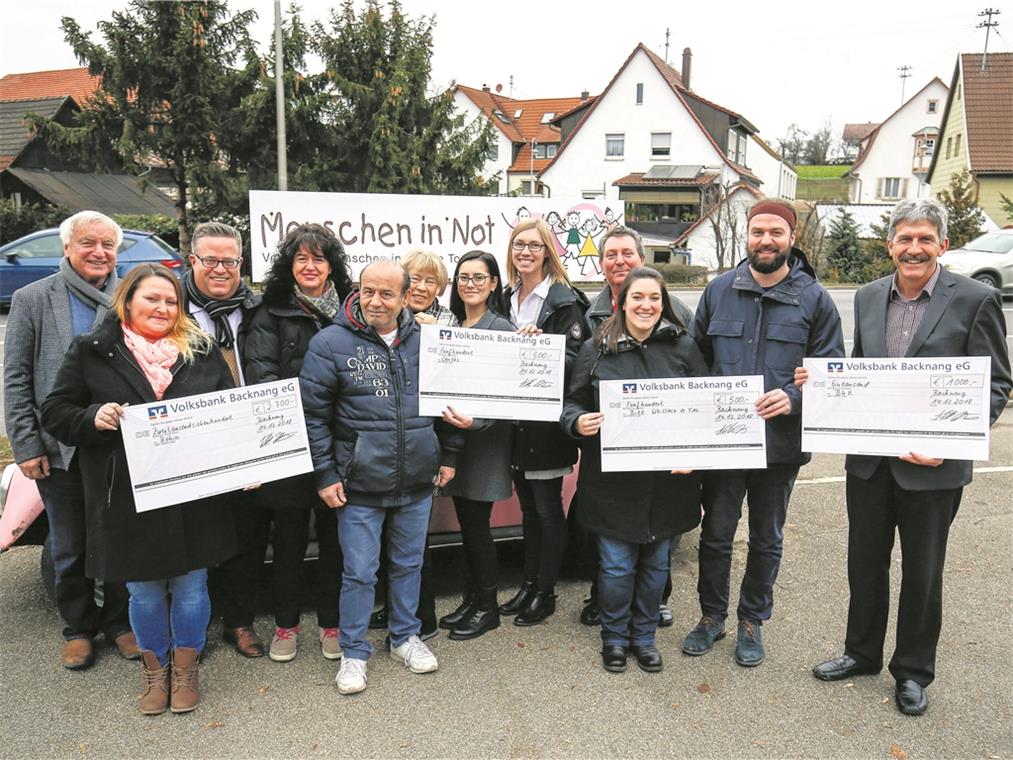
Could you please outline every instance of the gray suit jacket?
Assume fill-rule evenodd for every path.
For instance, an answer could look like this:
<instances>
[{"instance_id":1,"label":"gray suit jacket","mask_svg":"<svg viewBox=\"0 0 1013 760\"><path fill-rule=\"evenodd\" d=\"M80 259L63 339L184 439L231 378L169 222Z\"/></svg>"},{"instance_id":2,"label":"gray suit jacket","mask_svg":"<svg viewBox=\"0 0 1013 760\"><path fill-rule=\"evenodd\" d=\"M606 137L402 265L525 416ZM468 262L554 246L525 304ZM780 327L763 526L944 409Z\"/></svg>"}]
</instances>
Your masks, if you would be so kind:
<instances>
[{"instance_id":1,"label":"gray suit jacket","mask_svg":"<svg viewBox=\"0 0 1013 760\"><path fill-rule=\"evenodd\" d=\"M994 424L1005 407L1013 386L1001 297L997 290L941 268L937 284L922 320L913 337L906 356L914 357L991 356L991 387L990 422ZM886 314L893 274L861 287L855 295L855 333L852 357L886 357ZM973 461L952 459L935 468L910 464L895 458L888 458L895 481L903 488L914 491L958 488L971 482ZM845 466L847 473L863 479L871 478L883 457L848 455Z\"/></svg>"},{"instance_id":2,"label":"gray suit jacket","mask_svg":"<svg viewBox=\"0 0 1013 760\"><path fill-rule=\"evenodd\" d=\"M6 328L4 363L5 428L13 449L15 461L19 463L46 454L51 465L66 470L75 450L60 443L42 429L39 420L40 408L53 386L56 376L74 336L68 291L61 273L57 273L15 291Z\"/></svg>"}]
</instances>

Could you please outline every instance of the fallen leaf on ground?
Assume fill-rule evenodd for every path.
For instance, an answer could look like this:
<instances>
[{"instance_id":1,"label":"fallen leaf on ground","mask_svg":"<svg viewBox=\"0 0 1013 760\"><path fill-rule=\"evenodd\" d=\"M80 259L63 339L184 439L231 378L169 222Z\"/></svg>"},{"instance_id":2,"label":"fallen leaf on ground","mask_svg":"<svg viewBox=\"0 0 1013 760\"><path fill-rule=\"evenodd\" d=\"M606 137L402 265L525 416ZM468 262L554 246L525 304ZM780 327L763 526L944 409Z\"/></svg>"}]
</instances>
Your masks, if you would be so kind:
<instances>
[{"instance_id":1,"label":"fallen leaf on ground","mask_svg":"<svg viewBox=\"0 0 1013 760\"><path fill-rule=\"evenodd\" d=\"M263 695L267 694L271 687L269 686L263 686L258 688L258 694Z\"/></svg>"},{"instance_id":2,"label":"fallen leaf on ground","mask_svg":"<svg viewBox=\"0 0 1013 760\"><path fill-rule=\"evenodd\" d=\"M705 683L700 683L697 688L698 693L705 694L711 692L713 688L709 684Z\"/></svg>"},{"instance_id":3,"label":"fallen leaf on ground","mask_svg":"<svg viewBox=\"0 0 1013 760\"><path fill-rule=\"evenodd\" d=\"M854 686L854 682L849 682L844 685L844 688L853 688Z\"/></svg>"},{"instance_id":4,"label":"fallen leaf on ground","mask_svg":"<svg viewBox=\"0 0 1013 760\"><path fill-rule=\"evenodd\" d=\"M519 648L525 648L526 646L527 645L522 642L517 642L516 646Z\"/></svg>"},{"instance_id":5,"label":"fallen leaf on ground","mask_svg":"<svg viewBox=\"0 0 1013 760\"><path fill-rule=\"evenodd\" d=\"M208 728L216 729L219 728L224 727L225 724L221 721L215 721L210 722L205 726Z\"/></svg>"},{"instance_id":6,"label":"fallen leaf on ground","mask_svg":"<svg viewBox=\"0 0 1013 760\"><path fill-rule=\"evenodd\" d=\"M881 704L886 704L890 702L890 698L889 697L885 697L881 700Z\"/></svg>"},{"instance_id":7,"label":"fallen leaf on ground","mask_svg":"<svg viewBox=\"0 0 1013 760\"><path fill-rule=\"evenodd\" d=\"M765 740L761 739L755 739L753 742L754 745L760 747L766 746L767 742Z\"/></svg>"},{"instance_id":8,"label":"fallen leaf on ground","mask_svg":"<svg viewBox=\"0 0 1013 760\"><path fill-rule=\"evenodd\" d=\"M902 749L901 747L896 744L892 744L890 748L890 755L896 760L907 760L908 756L907 752Z\"/></svg>"}]
</instances>

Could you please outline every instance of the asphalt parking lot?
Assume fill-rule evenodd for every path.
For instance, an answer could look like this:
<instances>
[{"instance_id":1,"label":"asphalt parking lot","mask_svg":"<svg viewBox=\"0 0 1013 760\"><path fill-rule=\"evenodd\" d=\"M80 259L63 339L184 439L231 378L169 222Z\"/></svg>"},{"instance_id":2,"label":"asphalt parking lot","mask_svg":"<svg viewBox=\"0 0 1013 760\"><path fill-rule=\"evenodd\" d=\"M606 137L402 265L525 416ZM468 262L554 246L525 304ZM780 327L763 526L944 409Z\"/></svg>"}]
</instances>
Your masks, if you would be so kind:
<instances>
[{"instance_id":1,"label":"asphalt parking lot","mask_svg":"<svg viewBox=\"0 0 1013 760\"><path fill-rule=\"evenodd\" d=\"M220 623L214 622L201 674L203 702L193 714L144 717L135 708L141 669L105 648L92 670L72 673L58 666L60 620L44 594L38 573L39 547L19 547L0 556L0 752L3 758L104 757L475 757L884 758L1013 758L1013 621L1009 581L1013 571L1013 409L993 429L992 460L978 469L952 529L946 569L944 624L928 713L919 719L901 716L892 703L893 682L887 672L838 683L817 682L808 672L813 664L841 652L847 601L845 569L846 526L841 457L821 455L800 474L786 525L786 555L775 593L775 617L762 629L769 656L763 665L749 671L734 664L730 638L705 657L687 658L678 651L682 636L695 622L696 532L687 535L673 562L675 627L659 632L665 670L652 676L633 667L624 674L607 674L598 663L598 633L576 622L587 583L572 577L561 584L559 610L545 625L521 629L508 623L474 642L450 642L443 634L429 643L440 660L439 673L412 675L378 651L370 663L368 690L354 697L341 697L332 686L337 664L322 659L314 643L315 618L304 613L303 649L292 663L242 659L220 641ZM455 548L435 553L440 614L456 606L463 561ZM501 547L505 594L516 586L520 565L517 545ZM733 577L741 575L745 546L740 534ZM271 622L265 614L256 623L263 636L270 633ZM370 633L378 647L382 632Z\"/></svg>"}]
</instances>

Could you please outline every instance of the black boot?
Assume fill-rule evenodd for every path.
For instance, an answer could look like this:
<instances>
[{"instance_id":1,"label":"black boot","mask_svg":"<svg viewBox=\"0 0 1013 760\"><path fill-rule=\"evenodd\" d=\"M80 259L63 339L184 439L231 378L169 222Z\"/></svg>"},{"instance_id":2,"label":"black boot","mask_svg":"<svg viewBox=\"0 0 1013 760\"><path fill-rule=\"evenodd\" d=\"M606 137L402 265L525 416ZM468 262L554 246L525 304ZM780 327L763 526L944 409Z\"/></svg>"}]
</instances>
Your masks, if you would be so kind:
<instances>
[{"instance_id":1,"label":"black boot","mask_svg":"<svg viewBox=\"0 0 1013 760\"><path fill-rule=\"evenodd\" d=\"M452 612L440 618L438 624L439 628L444 629L452 629L459 623L473 612L478 602L478 594L470 590L465 593L462 603Z\"/></svg>"},{"instance_id":2,"label":"black boot","mask_svg":"<svg viewBox=\"0 0 1013 760\"><path fill-rule=\"evenodd\" d=\"M478 596L476 605L470 610L468 615L454 625L448 637L453 640L466 640L476 638L491 630L499 627L500 623L499 609L496 602L497 587L483 589Z\"/></svg>"},{"instance_id":3,"label":"black boot","mask_svg":"<svg viewBox=\"0 0 1013 760\"><path fill-rule=\"evenodd\" d=\"M533 580L525 580L522 584L516 595L509 601L498 608L501 615L509 616L516 615L528 606L536 594L536 582Z\"/></svg>"},{"instance_id":4,"label":"black boot","mask_svg":"<svg viewBox=\"0 0 1013 760\"><path fill-rule=\"evenodd\" d=\"M537 624L545 620L555 612L556 596L552 588L545 590L539 590L526 608L517 614L514 620L514 625L521 626L529 626Z\"/></svg>"}]
</instances>

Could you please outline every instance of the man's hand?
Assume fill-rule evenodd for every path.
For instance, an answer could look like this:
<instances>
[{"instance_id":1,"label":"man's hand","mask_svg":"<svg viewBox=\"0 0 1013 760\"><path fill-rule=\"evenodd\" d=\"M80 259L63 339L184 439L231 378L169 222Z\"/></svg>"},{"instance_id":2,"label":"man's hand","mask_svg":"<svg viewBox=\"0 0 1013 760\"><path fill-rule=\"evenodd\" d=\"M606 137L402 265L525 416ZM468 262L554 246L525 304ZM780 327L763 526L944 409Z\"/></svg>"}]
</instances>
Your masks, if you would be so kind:
<instances>
[{"instance_id":1,"label":"man's hand","mask_svg":"<svg viewBox=\"0 0 1013 760\"><path fill-rule=\"evenodd\" d=\"M442 414L443 420L449 424L460 429L470 429L474 422L473 418L469 417L458 412L452 407L448 405Z\"/></svg>"},{"instance_id":2,"label":"man's hand","mask_svg":"<svg viewBox=\"0 0 1013 760\"><path fill-rule=\"evenodd\" d=\"M902 461L921 466L936 467L940 466L944 460L940 458L933 458L924 456L914 452L908 452L910 453L897 457Z\"/></svg>"},{"instance_id":3,"label":"man's hand","mask_svg":"<svg viewBox=\"0 0 1013 760\"><path fill-rule=\"evenodd\" d=\"M517 333L523 336L533 336L540 335L542 331L536 324L532 323L531 324L525 325L518 328Z\"/></svg>"},{"instance_id":4,"label":"man's hand","mask_svg":"<svg viewBox=\"0 0 1013 760\"><path fill-rule=\"evenodd\" d=\"M444 487L452 481L456 474L456 467L440 466L438 473L434 481L434 485L438 488Z\"/></svg>"},{"instance_id":5,"label":"man's hand","mask_svg":"<svg viewBox=\"0 0 1013 760\"><path fill-rule=\"evenodd\" d=\"M33 480L43 479L49 476L50 469L47 455L42 456L27 460L18 464L19 469L26 478Z\"/></svg>"},{"instance_id":6,"label":"man's hand","mask_svg":"<svg viewBox=\"0 0 1013 760\"><path fill-rule=\"evenodd\" d=\"M318 495L325 505L332 509L342 508L347 503L347 499L342 481L318 490Z\"/></svg>"},{"instance_id":7,"label":"man's hand","mask_svg":"<svg viewBox=\"0 0 1013 760\"><path fill-rule=\"evenodd\" d=\"M781 415L791 414L791 400L782 389L776 389L763 394L756 400L756 406L758 414L765 420Z\"/></svg>"},{"instance_id":8,"label":"man's hand","mask_svg":"<svg viewBox=\"0 0 1013 760\"><path fill-rule=\"evenodd\" d=\"M94 422L96 429L102 431L113 431L118 429L119 425L119 418L124 415L124 409L127 405L122 405L111 402L105 404L100 407L96 414Z\"/></svg>"},{"instance_id":9,"label":"man's hand","mask_svg":"<svg viewBox=\"0 0 1013 760\"><path fill-rule=\"evenodd\" d=\"M578 434L582 436L587 437L597 434L601 427L604 417L604 413L587 413L580 415L577 419L575 427Z\"/></svg>"},{"instance_id":10,"label":"man's hand","mask_svg":"<svg viewBox=\"0 0 1013 760\"><path fill-rule=\"evenodd\" d=\"M797 387L801 387L808 381L808 370L804 367L797 367L794 371L794 383Z\"/></svg>"}]
</instances>

